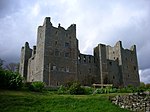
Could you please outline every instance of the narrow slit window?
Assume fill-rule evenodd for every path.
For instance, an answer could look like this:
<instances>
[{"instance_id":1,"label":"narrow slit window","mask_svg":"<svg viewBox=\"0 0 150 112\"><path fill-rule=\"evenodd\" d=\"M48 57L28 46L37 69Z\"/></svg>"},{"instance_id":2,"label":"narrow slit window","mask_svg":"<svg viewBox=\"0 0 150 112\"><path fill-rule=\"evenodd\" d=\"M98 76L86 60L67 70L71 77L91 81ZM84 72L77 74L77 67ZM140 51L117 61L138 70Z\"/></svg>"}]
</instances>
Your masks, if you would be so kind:
<instances>
[{"instance_id":1,"label":"narrow slit window","mask_svg":"<svg viewBox=\"0 0 150 112\"><path fill-rule=\"evenodd\" d=\"M85 62L86 62L86 58L85 55L83 59L84 61Z\"/></svg>"}]
</instances>

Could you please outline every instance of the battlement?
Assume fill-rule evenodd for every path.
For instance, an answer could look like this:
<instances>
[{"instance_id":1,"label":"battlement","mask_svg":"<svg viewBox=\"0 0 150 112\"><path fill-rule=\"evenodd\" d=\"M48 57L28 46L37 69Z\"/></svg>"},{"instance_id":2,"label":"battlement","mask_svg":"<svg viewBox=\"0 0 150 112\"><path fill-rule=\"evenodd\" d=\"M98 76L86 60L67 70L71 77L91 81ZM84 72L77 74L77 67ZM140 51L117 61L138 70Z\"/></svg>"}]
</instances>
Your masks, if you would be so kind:
<instances>
[{"instance_id":1,"label":"battlement","mask_svg":"<svg viewBox=\"0 0 150 112\"><path fill-rule=\"evenodd\" d=\"M76 31L76 24L71 24L66 30L64 27L63 28L59 22L58 27L54 27L53 25L53 27L60 30L68 31L72 31L72 30ZM46 17L44 20L43 26L48 25L49 27L49 25L52 26L51 19L50 17ZM42 27L42 26L39 26L38 29Z\"/></svg>"},{"instance_id":2,"label":"battlement","mask_svg":"<svg viewBox=\"0 0 150 112\"><path fill-rule=\"evenodd\" d=\"M94 56L90 55L83 54L79 54L78 58L78 62L84 64L93 64L94 62Z\"/></svg>"},{"instance_id":3,"label":"battlement","mask_svg":"<svg viewBox=\"0 0 150 112\"><path fill-rule=\"evenodd\" d=\"M76 30L76 24L72 24L66 29L69 30Z\"/></svg>"},{"instance_id":4,"label":"battlement","mask_svg":"<svg viewBox=\"0 0 150 112\"><path fill-rule=\"evenodd\" d=\"M134 45L130 47L131 52L132 51L136 51L136 45Z\"/></svg>"},{"instance_id":5,"label":"battlement","mask_svg":"<svg viewBox=\"0 0 150 112\"><path fill-rule=\"evenodd\" d=\"M43 25L51 23L51 20L50 22L51 18L50 17L46 17L44 21Z\"/></svg>"}]
</instances>

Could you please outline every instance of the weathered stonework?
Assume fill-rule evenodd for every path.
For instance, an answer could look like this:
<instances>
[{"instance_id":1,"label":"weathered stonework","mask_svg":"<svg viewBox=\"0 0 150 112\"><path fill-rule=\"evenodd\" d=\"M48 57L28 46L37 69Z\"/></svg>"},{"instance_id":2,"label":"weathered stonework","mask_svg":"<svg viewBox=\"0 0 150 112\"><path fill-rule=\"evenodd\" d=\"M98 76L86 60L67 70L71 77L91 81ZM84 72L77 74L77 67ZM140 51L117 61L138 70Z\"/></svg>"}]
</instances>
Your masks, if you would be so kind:
<instances>
[{"instance_id":1,"label":"weathered stonework","mask_svg":"<svg viewBox=\"0 0 150 112\"><path fill-rule=\"evenodd\" d=\"M78 48L78 40L76 37L76 25L72 24L71 26L65 29L58 24L58 28L52 26L52 24L50 21L50 17L46 17L43 25L38 27L37 40L37 44L31 49L26 41L25 47L22 47L21 53L20 68L20 73L24 76L26 80L30 82L35 81L41 81L45 82L49 86L58 86L66 83L70 81L80 81L84 85L90 85L94 83L111 84L118 87L121 86L123 87L128 85L139 86L139 80L138 67L136 51L136 47L135 45L130 48L130 50L122 48L122 44L120 40L114 47L108 46L102 44L98 44L98 46L94 48L94 55L81 54Z\"/></svg>"}]
</instances>

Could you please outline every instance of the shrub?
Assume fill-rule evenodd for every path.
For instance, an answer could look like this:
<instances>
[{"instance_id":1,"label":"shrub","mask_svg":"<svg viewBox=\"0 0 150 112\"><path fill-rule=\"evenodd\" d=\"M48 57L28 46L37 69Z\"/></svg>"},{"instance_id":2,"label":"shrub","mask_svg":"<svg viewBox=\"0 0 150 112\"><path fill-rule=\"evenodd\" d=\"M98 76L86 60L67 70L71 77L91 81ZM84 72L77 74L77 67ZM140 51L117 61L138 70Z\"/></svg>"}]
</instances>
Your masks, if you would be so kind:
<instances>
[{"instance_id":1,"label":"shrub","mask_svg":"<svg viewBox=\"0 0 150 112\"><path fill-rule=\"evenodd\" d=\"M133 91L133 89L125 87L125 88L118 89L118 93L132 93Z\"/></svg>"},{"instance_id":2,"label":"shrub","mask_svg":"<svg viewBox=\"0 0 150 112\"><path fill-rule=\"evenodd\" d=\"M103 88L99 88L97 89L92 93L95 94L103 94L104 93L104 89Z\"/></svg>"},{"instance_id":3,"label":"shrub","mask_svg":"<svg viewBox=\"0 0 150 112\"><path fill-rule=\"evenodd\" d=\"M67 88L65 89L69 89L74 83L80 83L76 81L68 81L68 82L63 85Z\"/></svg>"},{"instance_id":4,"label":"shrub","mask_svg":"<svg viewBox=\"0 0 150 112\"><path fill-rule=\"evenodd\" d=\"M78 82L76 82L72 84L69 89L69 93L72 95L80 95L85 93L84 88L82 88L80 83Z\"/></svg>"},{"instance_id":5,"label":"shrub","mask_svg":"<svg viewBox=\"0 0 150 112\"><path fill-rule=\"evenodd\" d=\"M8 81L9 77L7 77L5 71L4 70L0 70L0 88L7 88L9 84L8 85L9 81L9 79Z\"/></svg>"},{"instance_id":6,"label":"shrub","mask_svg":"<svg viewBox=\"0 0 150 112\"><path fill-rule=\"evenodd\" d=\"M16 72L8 71L4 70L0 70L0 88L7 89L20 89L21 88L23 84L22 83L22 78L20 74Z\"/></svg>"},{"instance_id":7,"label":"shrub","mask_svg":"<svg viewBox=\"0 0 150 112\"><path fill-rule=\"evenodd\" d=\"M94 91L93 94L104 94L111 93L115 93L119 90L118 89L110 87L105 87L107 88L99 88Z\"/></svg>"},{"instance_id":8,"label":"shrub","mask_svg":"<svg viewBox=\"0 0 150 112\"><path fill-rule=\"evenodd\" d=\"M9 83L9 88L12 89L17 89L21 88L23 84L22 83L22 78L20 74L16 72L17 73L14 72L10 72L12 73L11 76Z\"/></svg>"},{"instance_id":9,"label":"shrub","mask_svg":"<svg viewBox=\"0 0 150 112\"><path fill-rule=\"evenodd\" d=\"M61 85L58 90L58 94L67 94L67 88L65 86Z\"/></svg>"},{"instance_id":10,"label":"shrub","mask_svg":"<svg viewBox=\"0 0 150 112\"><path fill-rule=\"evenodd\" d=\"M141 93L139 92L143 92L147 89L144 87L138 87L136 92Z\"/></svg>"},{"instance_id":11,"label":"shrub","mask_svg":"<svg viewBox=\"0 0 150 112\"><path fill-rule=\"evenodd\" d=\"M117 92L117 88L110 88L109 93L116 93Z\"/></svg>"},{"instance_id":12,"label":"shrub","mask_svg":"<svg viewBox=\"0 0 150 112\"><path fill-rule=\"evenodd\" d=\"M44 90L51 91L58 91L59 89L59 87L45 87Z\"/></svg>"},{"instance_id":13,"label":"shrub","mask_svg":"<svg viewBox=\"0 0 150 112\"><path fill-rule=\"evenodd\" d=\"M33 81L29 87L29 90L37 92L42 92L44 88L45 84L44 82L39 81L35 81L34 83Z\"/></svg>"},{"instance_id":14,"label":"shrub","mask_svg":"<svg viewBox=\"0 0 150 112\"><path fill-rule=\"evenodd\" d=\"M32 82L24 82L24 87L28 87L29 88L31 86Z\"/></svg>"},{"instance_id":15,"label":"shrub","mask_svg":"<svg viewBox=\"0 0 150 112\"><path fill-rule=\"evenodd\" d=\"M149 89L150 87L150 83L148 83L147 85L146 83L146 88Z\"/></svg>"},{"instance_id":16,"label":"shrub","mask_svg":"<svg viewBox=\"0 0 150 112\"><path fill-rule=\"evenodd\" d=\"M140 82L140 87L144 87L143 88L145 87L145 83L144 82Z\"/></svg>"},{"instance_id":17,"label":"shrub","mask_svg":"<svg viewBox=\"0 0 150 112\"><path fill-rule=\"evenodd\" d=\"M84 92L86 95L91 94L93 94L94 90L94 88L90 87L84 87Z\"/></svg>"}]
</instances>

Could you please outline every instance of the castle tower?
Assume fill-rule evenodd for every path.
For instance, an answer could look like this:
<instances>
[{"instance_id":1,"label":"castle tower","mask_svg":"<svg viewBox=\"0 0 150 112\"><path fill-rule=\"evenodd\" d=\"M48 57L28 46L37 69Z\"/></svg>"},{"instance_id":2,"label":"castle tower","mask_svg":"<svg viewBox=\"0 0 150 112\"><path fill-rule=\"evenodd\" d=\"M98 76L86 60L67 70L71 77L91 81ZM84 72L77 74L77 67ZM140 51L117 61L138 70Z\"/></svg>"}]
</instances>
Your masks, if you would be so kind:
<instances>
[{"instance_id":1,"label":"castle tower","mask_svg":"<svg viewBox=\"0 0 150 112\"><path fill-rule=\"evenodd\" d=\"M27 77L28 65L28 61L32 54L32 49L30 49L29 44L30 43L26 42L24 47L22 47L21 52L21 56L20 63L19 72L22 76L23 77L24 77L26 81Z\"/></svg>"},{"instance_id":2,"label":"castle tower","mask_svg":"<svg viewBox=\"0 0 150 112\"><path fill-rule=\"evenodd\" d=\"M29 59L29 63L28 68L29 68L28 72L30 82L31 81L41 81L45 82L48 86L54 85L52 86L57 86L63 84L68 81L68 82L72 80L77 80L77 67L78 47L78 41L76 37L76 26L77 25L73 24L69 27L66 29L64 29L59 23L58 28L52 26L52 24L50 21L50 17L46 17L44 21L43 25L38 27L37 42L37 43L36 47L33 47L32 57L33 58Z\"/></svg>"},{"instance_id":3,"label":"castle tower","mask_svg":"<svg viewBox=\"0 0 150 112\"><path fill-rule=\"evenodd\" d=\"M101 85L102 84L112 84L117 87L125 87L129 85L138 86L139 86L140 81L139 80L138 67L136 51L136 47L135 45L133 46L129 49L124 49L122 46L122 42L120 41L118 41L114 47L108 46L101 44L98 45L94 50L94 54L96 65L98 68L98 72Z\"/></svg>"},{"instance_id":4,"label":"castle tower","mask_svg":"<svg viewBox=\"0 0 150 112\"><path fill-rule=\"evenodd\" d=\"M68 81L68 82L72 80L72 81L77 79L77 66L78 48L78 41L76 38L76 26L77 25L73 24L65 30L59 23L58 28L54 27L48 22L46 22L50 20L48 19L47 19L44 24L45 24L44 30L45 29L44 51L43 68L44 68L43 75L43 81L46 82L47 85L55 85L55 86L63 84Z\"/></svg>"},{"instance_id":5,"label":"castle tower","mask_svg":"<svg viewBox=\"0 0 150 112\"><path fill-rule=\"evenodd\" d=\"M94 50L94 54L96 62L98 69L99 72L98 73L100 79L100 83L103 84L107 84L108 76L107 64L106 51L106 45L102 44L99 44Z\"/></svg>"},{"instance_id":6,"label":"castle tower","mask_svg":"<svg viewBox=\"0 0 150 112\"><path fill-rule=\"evenodd\" d=\"M124 86L132 85L137 87L137 86L141 85L140 84L138 69L138 64L137 60L136 47L134 44L130 49L122 49L122 77Z\"/></svg>"}]
</instances>

